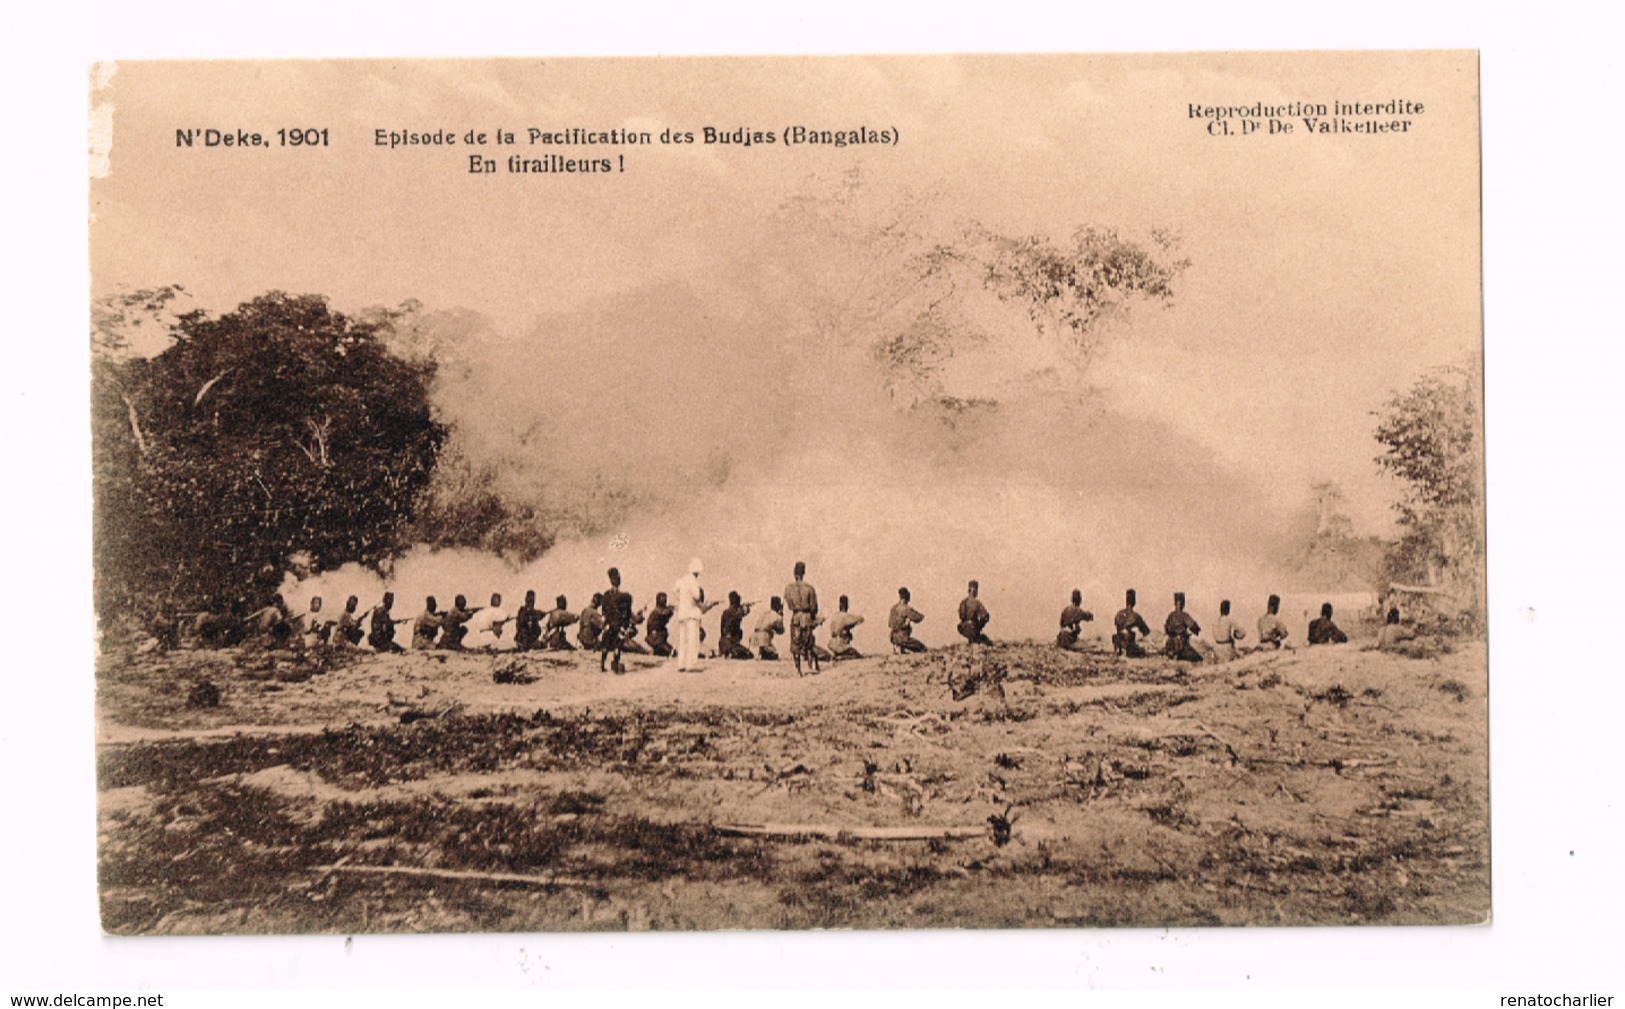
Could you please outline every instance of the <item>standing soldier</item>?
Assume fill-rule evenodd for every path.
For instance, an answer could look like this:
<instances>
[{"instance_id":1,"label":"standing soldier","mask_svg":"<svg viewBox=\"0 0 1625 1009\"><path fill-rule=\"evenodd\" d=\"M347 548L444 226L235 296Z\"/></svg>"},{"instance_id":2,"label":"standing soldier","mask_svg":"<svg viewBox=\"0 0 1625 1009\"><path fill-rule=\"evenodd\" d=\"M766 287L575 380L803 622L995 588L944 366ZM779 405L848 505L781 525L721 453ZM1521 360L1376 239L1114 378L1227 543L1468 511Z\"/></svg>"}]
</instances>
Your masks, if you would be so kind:
<instances>
[{"instance_id":1,"label":"standing soldier","mask_svg":"<svg viewBox=\"0 0 1625 1009\"><path fill-rule=\"evenodd\" d=\"M677 667L679 671L699 671L699 649L701 638L701 621L705 613L717 605L716 601L707 602L699 579L704 567L697 557L690 560L687 572L676 584L677 607L675 615L678 625Z\"/></svg>"},{"instance_id":2,"label":"standing soldier","mask_svg":"<svg viewBox=\"0 0 1625 1009\"><path fill-rule=\"evenodd\" d=\"M925 651L927 646L912 636L912 625L923 621L924 616L910 606L911 594L905 586L899 589L899 602L892 607L888 620L891 644L900 653L916 653Z\"/></svg>"},{"instance_id":3,"label":"standing soldier","mask_svg":"<svg viewBox=\"0 0 1625 1009\"><path fill-rule=\"evenodd\" d=\"M465 595L459 594L454 597L454 606L442 616L442 631L436 649L459 651L464 650L464 640L468 631L467 624L481 608L469 609Z\"/></svg>"},{"instance_id":4,"label":"standing soldier","mask_svg":"<svg viewBox=\"0 0 1625 1009\"><path fill-rule=\"evenodd\" d=\"M1230 617L1231 605L1230 600L1222 600L1220 606L1220 616L1215 626L1213 638L1218 661L1223 662L1231 661L1239 657L1237 642L1245 638L1245 630Z\"/></svg>"},{"instance_id":5,"label":"standing soldier","mask_svg":"<svg viewBox=\"0 0 1625 1009\"><path fill-rule=\"evenodd\" d=\"M1129 588L1125 595L1125 607L1117 613L1114 619L1115 632L1112 639L1115 653L1130 658L1146 657L1146 653L1136 641L1136 632L1149 637L1150 629L1143 619L1134 609L1137 599L1135 589Z\"/></svg>"},{"instance_id":6,"label":"standing soldier","mask_svg":"<svg viewBox=\"0 0 1625 1009\"><path fill-rule=\"evenodd\" d=\"M426 610L416 618L413 624L412 648L418 650L427 650L434 647L435 640L443 625L445 615L437 610L437 599L433 595L426 597Z\"/></svg>"},{"instance_id":7,"label":"standing soldier","mask_svg":"<svg viewBox=\"0 0 1625 1009\"><path fill-rule=\"evenodd\" d=\"M381 603L372 610L370 616L368 642L375 651L380 653L403 652L403 648L395 642L395 623L400 622L408 622L409 618L401 621L394 621L391 610L395 599L393 592L385 592Z\"/></svg>"},{"instance_id":8,"label":"standing soldier","mask_svg":"<svg viewBox=\"0 0 1625 1009\"><path fill-rule=\"evenodd\" d=\"M862 658L861 653L853 646L852 632L855 627L864 622L864 616L848 613L849 601L847 596L841 595L838 601L838 613L831 619L830 626L829 652L833 660L853 659Z\"/></svg>"},{"instance_id":9,"label":"standing soldier","mask_svg":"<svg viewBox=\"0 0 1625 1009\"><path fill-rule=\"evenodd\" d=\"M536 590L527 590L524 602L517 612L515 619L515 648L519 651L528 651L536 648L541 638L543 614L535 605L536 597Z\"/></svg>"},{"instance_id":10,"label":"standing soldier","mask_svg":"<svg viewBox=\"0 0 1625 1009\"><path fill-rule=\"evenodd\" d=\"M1332 620L1333 608L1329 601L1322 604L1320 618L1311 622L1308 629L1308 644L1312 646L1324 644L1339 644L1348 642L1346 634L1339 629Z\"/></svg>"},{"instance_id":11,"label":"standing soldier","mask_svg":"<svg viewBox=\"0 0 1625 1009\"><path fill-rule=\"evenodd\" d=\"M1165 620L1165 632L1167 639L1164 649L1165 655L1182 661L1193 662L1202 662L1202 655L1192 645L1192 637L1202 632L1199 625L1185 610L1185 594L1177 591L1174 595L1174 608Z\"/></svg>"},{"instance_id":12,"label":"standing soldier","mask_svg":"<svg viewBox=\"0 0 1625 1009\"><path fill-rule=\"evenodd\" d=\"M798 675L801 674L803 657L811 664L813 673L817 674L819 657L814 638L814 629L823 622L818 616L819 607L816 590L804 580L806 564L798 560L793 567L793 581L786 586L783 599L790 612L790 635L791 653Z\"/></svg>"},{"instance_id":13,"label":"standing soldier","mask_svg":"<svg viewBox=\"0 0 1625 1009\"><path fill-rule=\"evenodd\" d=\"M1093 614L1081 608L1081 590L1074 589L1071 594L1071 603L1063 609L1059 619L1061 629L1057 637L1057 644L1060 648L1071 651L1083 651L1079 644L1081 636L1081 622L1092 622Z\"/></svg>"},{"instance_id":14,"label":"standing soldier","mask_svg":"<svg viewBox=\"0 0 1625 1009\"><path fill-rule=\"evenodd\" d=\"M566 637L566 628L576 623L578 616L567 609L567 598L561 595L556 598L556 607L547 615L545 647L550 650L575 650Z\"/></svg>"},{"instance_id":15,"label":"standing soldier","mask_svg":"<svg viewBox=\"0 0 1625 1009\"><path fill-rule=\"evenodd\" d=\"M334 644L347 648L352 648L360 644L365 635L360 615L356 612L359 602L358 596L350 595L346 602L345 609L338 619L332 633Z\"/></svg>"},{"instance_id":16,"label":"standing soldier","mask_svg":"<svg viewBox=\"0 0 1625 1009\"><path fill-rule=\"evenodd\" d=\"M780 657L774 646L774 636L785 631L785 624L783 618L783 604L780 597L774 595L770 601L770 610L759 617L752 639L752 645L757 651L758 657L763 660L777 661Z\"/></svg>"},{"instance_id":17,"label":"standing soldier","mask_svg":"<svg viewBox=\"0 0 1625 1009\"><path fill-rule=\"evenodd\" d=\"M979 582L973 579L967 586L967 597L959 604L959 622L957 626L958 631L969 643L988 645L992 642L982 633L990 618L988 610L979 598Z\"/></svg>"},{"instance_id":18,"label":"standing soldier","mask_svg":"<svg viewBox=\"0 0 1625 1009\"><path fill-rule=\"evenodd\" d=\"M670 642L668 628L671 620L675 614L675 610L668 605L668 598L666 592L657 593L655 607L650 612L647 619L645 641L652 655L663 657L671 657L674 653Z\"/></svg>"},{"instance_id":19,"label":"standing soldier","mask_svg":"<svg viewBox=\"0 0 1625 1009\"><path fill-rule=\"evenodd\" d=\"M602 595L602 609L604 628L600 656L600 671L605 672L605 665L610 653L614 653L613 664L609 667L617 674L624 674L623 655L625 639L633 624L633 597L620 589L621 577L617 568L612 567L606 572L611 586Z\"/></svg>"},{"instance_id":20,"label":"standing soldier","mask_svg":"<svg viewBox=\"0 0 1625 1009\"><path fill-rule=\"evenodd\" d=\"M1279 596L1273 594L1268 597L1266 614L1260 617L1258 624L1260 647L1268 646L1278 649L1284 647L1289 632L1284 622L1279 618L1278 613L1281 600Z\"/></svg>"},{"instance_id":21,"label":"standing soldier","mask_svg":"<svg viewBox=\"0 0 1625 1009\"><path fill-rule=\"evenodd\" d=\"M736 590L731 590L728 595L729 605L723 612L720 619L718 656L725 659L746 660L753 658L753 654L743 643L743 622L754 606L754 602L741 603L741 594Z\"/></svg>"}]
</instances>

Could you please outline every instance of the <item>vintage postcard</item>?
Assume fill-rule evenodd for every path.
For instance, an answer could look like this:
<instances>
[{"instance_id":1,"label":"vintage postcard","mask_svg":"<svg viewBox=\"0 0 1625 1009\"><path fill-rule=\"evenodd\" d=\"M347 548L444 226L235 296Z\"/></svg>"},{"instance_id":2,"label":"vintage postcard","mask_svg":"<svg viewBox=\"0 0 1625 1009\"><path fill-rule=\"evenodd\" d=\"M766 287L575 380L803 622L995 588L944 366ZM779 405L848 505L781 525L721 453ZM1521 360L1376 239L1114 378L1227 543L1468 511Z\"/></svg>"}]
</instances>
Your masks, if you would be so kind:
<instances>
[{"instance_id":1,"label":"vintage postcard","mask_svg":"<svg viewBox=\"0 0 1625 1009\"><path fill-rule=\"evenodd\" d=\"M124 62L92 69L90 199L99 896L103 929L114 934L1472 924L1490 917L1478 65L1471 51L1126 55Z\"/></svg>"}]
</instances>

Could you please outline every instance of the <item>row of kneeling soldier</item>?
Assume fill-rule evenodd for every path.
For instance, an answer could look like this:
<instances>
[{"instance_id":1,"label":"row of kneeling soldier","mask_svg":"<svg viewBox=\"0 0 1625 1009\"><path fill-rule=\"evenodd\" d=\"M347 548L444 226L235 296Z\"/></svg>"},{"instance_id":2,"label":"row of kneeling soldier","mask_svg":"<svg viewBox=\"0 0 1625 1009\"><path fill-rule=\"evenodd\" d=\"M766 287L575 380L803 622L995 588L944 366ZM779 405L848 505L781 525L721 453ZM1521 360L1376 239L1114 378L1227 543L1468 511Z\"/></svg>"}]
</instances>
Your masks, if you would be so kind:
<instances>
[{"instance_id":1,"label":"row of kneeling soldier","mask_svg":"<svg viewBox=\"0 0 1625 1009\"><path fill-rule=\"evenodd\" d=\"M376 652L405 652L401 637L415 650L597 651L601 669L623 671L623 653L685 658L672 640L671 625L678 613L664 592L656 594L654 607L634 609L633 596L622 589L619 569L608 569L608 586L577 614L561 594L546 611L537 605L536 591L527 591L523 604L510 614L500 593L491 594L488 606L472 606L459 594L445 610L429 595L417 616L396 617L393 591L365 611L353 595L336 617L324 613L322 597L312 597L307 612L291 616L281 596L245 617L207 613L186 614L182 620L200 645L215 646L249 641L271 648L361 647L364 642ZM776 636L788 633L792 660L816 673L820 662L863 657L853 643L853 631L865 618L851 611L849 597L841 595L834 616L821 615L816 590L805 580L806 564L798 561L782 595L772 596L746 635L745 623L759 603L731 590L720 620L717 658L779 660ZM1210 644L1199 638L1201 627L1186 609L1186 594L1177 591L1164 625L1163 655L1185 662L1226 661L1240 656L1247 631L1231 617L1230 600L1221 601ZM1141 642L1153 632L1136 608L1136 590L1128 589L1124 608L1113 617L1112 649L1118 655L1137 659L1148 655ZM910 590L902 586L886 620L889 641L895 653L921 653L927 648L912 632L926 617L912 606ZM991 645L985 630L992 618L973 579L958 609L957 633L969 644ZM1060 616L1056 646L1069 651L1088 651L1081 624L1094 620L1076 588ZM692 605L678 623L693 620L696 653L705 633L697 628L698 618L718 603L707 603L698 582L702 568L696 559L676 588ZM1280 598L1272 594L1258 623L1257 650L1290 647L1288 629L1279 616ZM1334 624L1329 601L1308 628L1309 645L1347 642L1347 636ZM816 644L813 630L829 623L827 644Z\"/></svg>"},{"instance_id":2,"label":"row of kneeling soldier","mask_svg":"<svg viewBox=\"0 0 1625 1009\"><path fill-rule=\"evenodd\" d=\"M1211 654L1205 654L1200 645L1201 626L1186 610L1186 596L1182 591L1173 594L1173 607L1164 622L1165 640L1162 653L1168 657L1191 662L1233 660L1241 654L1246 633L1243 627L1231 617L1231 601L1221 600L1218 619L1212 637ZM1138 638L1150 636L1151 629L1136 609L1137 597L1134 589L1127 589L1124 607L1114 618L1113 649L1116 654L1131 658L1140 658L1148 655ZM1279 616L1280 597L1272 594L1267 600L1266 611L1258 620L1258 643L1253 650L1290 648L1288 628ZM1347 643L1347 635L1333 622L1333 605L1328 601L1322 605L1320 617L1309 624L1308 645ZM1092 619L1088 613L1078 610L1079 595L1074 591L1073 604L1062 615L1063 630L1058 643L1069 648L1069 614L1075 631L1077 621Z\"/></svg>"},{"instance_id":3,"label":"row of kneeling soldier","mask_svg":"<svg viewBox=\"0 0 1625 1009\"><path fill-rule=\"evenodd\" d=\"M281 594L242 621L243 637L269 647L359 647L364 641L377 652L401 652L407 650L398 639L400 625L409 625L410 647L415 650L599 650L606 662L612 654L618 668L622 652L671 655L667 626L674 612L660 592L653 611L632 609L632 595L621 590L619 571L609 570L610 588L593 596L590 605L579 613L571 612L566 596L558 596L551 611L537 607L535 590L527 591L523 605L511 614L504 608L501 593L493 593L488 606L470 606L464 595L456 595L450 608L442 609L435 595L426 597L423 610L415 616L396 617L394 592L385 592L379 604L360 612L358 596L350 596L338 617L324 617L322 597L313 597L308 612L290 617ZM567 631L574 626L577 644L571 644ZM636 641L640 628L646 626L645 642Z\"/></svg>"}]
</instances>

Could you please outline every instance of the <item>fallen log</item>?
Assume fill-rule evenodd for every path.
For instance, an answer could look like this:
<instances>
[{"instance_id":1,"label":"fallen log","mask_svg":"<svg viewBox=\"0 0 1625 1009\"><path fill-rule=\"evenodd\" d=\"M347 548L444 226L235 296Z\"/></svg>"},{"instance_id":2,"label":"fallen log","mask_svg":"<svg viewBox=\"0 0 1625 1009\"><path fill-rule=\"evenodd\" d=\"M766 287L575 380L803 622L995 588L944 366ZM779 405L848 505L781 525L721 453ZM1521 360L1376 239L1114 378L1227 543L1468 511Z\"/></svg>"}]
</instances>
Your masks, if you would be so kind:
<instances>
[{"instance_id":1,"label":"fallen log","mask_svg":"<svg viewBox=\"0 0 1625 1009\"><path fill-rule=\"evenodd\" d=\"M531 886L543 888L564 887L603 887L603 881L557 876L549 877L519 874L404 866L350 865L336 863L312 868L323 876L336 872L427 877L431 878Z\"/></svg>"},{"instance_id":2,"label":"fallen log","mask_svg":"<svg viewBox=\"0 0 1625 1009\"><path fill-rule=\"evenodd\" d=\"M840 839L909 841L924 840L967 839L986 836L989 829L979 826L909 826L877 827L845 826L829 824L803 824L769 823L756 824L723 823L714 825L717 832L731 836L779 838L813 837L833 840Z\"/></svg>"}]
</instances>

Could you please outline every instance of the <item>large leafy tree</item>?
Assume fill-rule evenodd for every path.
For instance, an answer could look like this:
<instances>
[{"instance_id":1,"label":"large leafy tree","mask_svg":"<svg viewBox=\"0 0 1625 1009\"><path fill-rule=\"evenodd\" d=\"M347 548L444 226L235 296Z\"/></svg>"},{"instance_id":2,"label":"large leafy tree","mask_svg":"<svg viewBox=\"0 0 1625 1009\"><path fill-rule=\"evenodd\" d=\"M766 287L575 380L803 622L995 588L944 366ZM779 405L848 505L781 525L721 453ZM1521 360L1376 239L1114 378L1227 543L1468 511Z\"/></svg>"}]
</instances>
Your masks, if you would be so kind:
<instances>
[{"instance_id":1,"label":"large leafy tree","mask_svg":"<svg viewBox=\"0 0 1625 1009\"><path fill-rule=\"evenodd\" d=\"M1401 535L1387 557L1386 574L1394 581L1417 581L1449 591L1464 608L1482 609L1484 549L1482 444L1478 370L1472 367L1456 367L1427 374L1379 411L1376 438L1383 450L1375 462L1399 480L1403 492L1395 505Z\"/></svg>"},{"instance_id":2,"label":"large leafy tree","mask_svg":"<svg viewBox=\"0 0 1625 1009\"><path fill-rule=\"evenodd\" d=\"M161 290L111 298L95 316L100 328L93 342L93 416L97 603L104 621L122 612L139 617L161 610L225 606L264 597L294 563L320 570L351 562L380 566L404 547L400 536L431 473L445 431L431 416L428 399L431 364L405 360L388 350L388 313L359 320L331 310L323 297L269 293L216 318L195 310L173 319L170 346L154 357L127 356L109 320L125 326L130 315L161 308L170 300Z\"/></svg>"}]
</instances>

